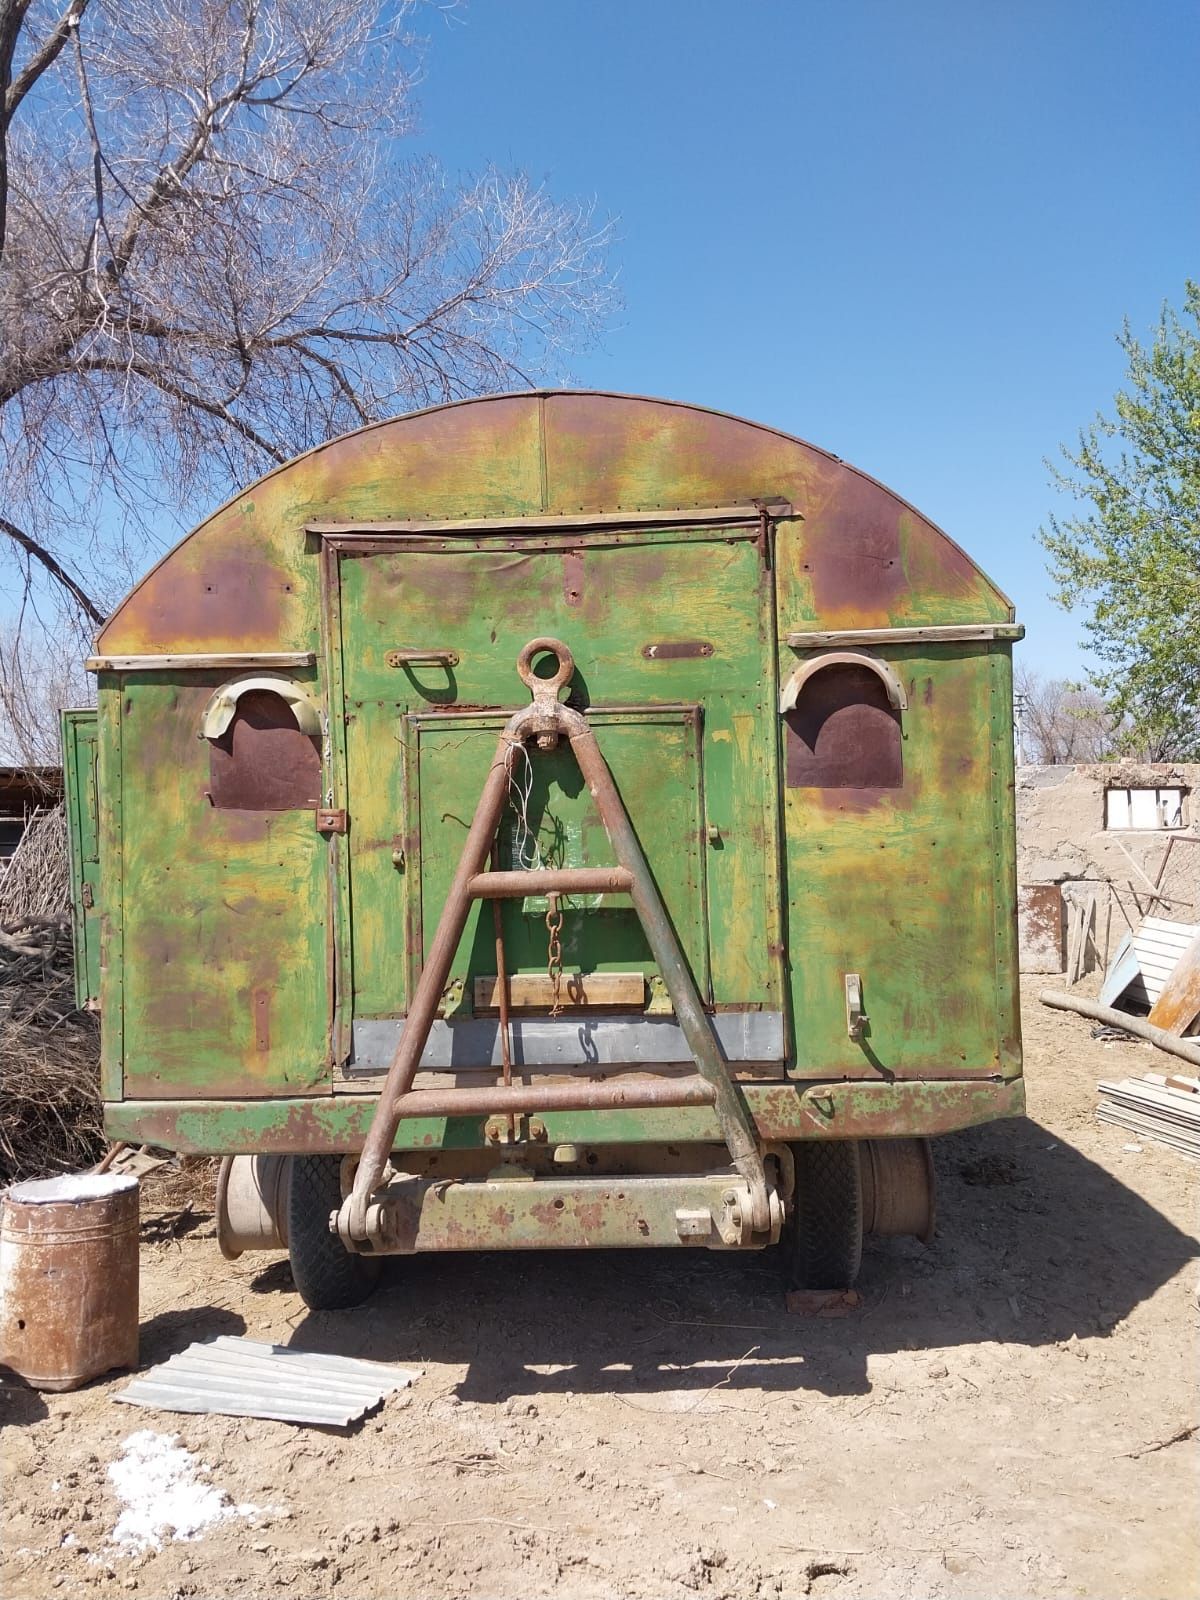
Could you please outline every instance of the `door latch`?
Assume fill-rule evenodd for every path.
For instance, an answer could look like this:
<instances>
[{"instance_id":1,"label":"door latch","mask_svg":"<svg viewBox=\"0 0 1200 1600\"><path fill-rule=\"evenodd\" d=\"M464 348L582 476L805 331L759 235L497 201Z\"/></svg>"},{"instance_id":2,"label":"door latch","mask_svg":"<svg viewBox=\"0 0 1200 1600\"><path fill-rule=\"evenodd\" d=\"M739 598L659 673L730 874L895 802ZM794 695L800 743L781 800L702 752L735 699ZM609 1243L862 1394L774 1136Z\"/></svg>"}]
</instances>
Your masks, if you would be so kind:
<instances>
[{"instance_id":1,"label":"door latch","mask_svg":"<svg viewBox=\"0 0 1200 1600\"><path fill-rule=\"evenodd\" d=\"M869 1018L864 1009L862 982L861 976L856 973L845 973L844 978L848 1037L854 1041L861 1041L866 1035L869 1025Z\"/></svg>"}]
</instances>

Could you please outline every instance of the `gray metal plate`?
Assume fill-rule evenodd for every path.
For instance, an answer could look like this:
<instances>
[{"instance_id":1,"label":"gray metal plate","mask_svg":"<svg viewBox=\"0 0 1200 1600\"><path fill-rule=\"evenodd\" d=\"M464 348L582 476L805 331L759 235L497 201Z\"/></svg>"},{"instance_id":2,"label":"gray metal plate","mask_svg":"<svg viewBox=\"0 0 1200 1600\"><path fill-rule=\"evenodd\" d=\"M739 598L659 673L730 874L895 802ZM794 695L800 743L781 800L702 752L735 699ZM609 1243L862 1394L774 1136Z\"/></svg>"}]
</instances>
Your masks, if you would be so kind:
<instances>
[{"instance_id":1,"label":"gray metal plate","mask_svg":"<svg viewBox=\"0 0 1200 1600\"><path fill-rule=\"evenodd\" d=\"M510 1021L513 1066L558 1070L582 1066L690 1064L693 1059L675 1017L593 1018L575 1016L568 1018L523 1018ZM467 1070L501 1066L499 1023L494 1017L433 1022L421 1064L422 1070ZM784 1056L783 1015L777 1012L722 1012L710 1018L725 1055L730 1062L782 1063ZM403 1019L355 1020L349 1073L377 1073L389 1067L406 1023Z\"/></svg>"}]
</instances>

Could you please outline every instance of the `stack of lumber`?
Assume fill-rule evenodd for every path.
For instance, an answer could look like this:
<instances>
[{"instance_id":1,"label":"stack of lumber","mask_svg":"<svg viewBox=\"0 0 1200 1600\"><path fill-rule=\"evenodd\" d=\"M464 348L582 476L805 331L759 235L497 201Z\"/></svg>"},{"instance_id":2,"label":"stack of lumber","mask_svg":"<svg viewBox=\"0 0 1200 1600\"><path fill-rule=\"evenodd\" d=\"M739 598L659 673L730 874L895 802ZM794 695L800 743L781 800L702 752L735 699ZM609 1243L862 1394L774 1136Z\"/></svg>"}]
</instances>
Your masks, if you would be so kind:
<instances>
[{"instance_id":1,"label":"stack of lumber","mask_svg":"<svg viewBox=\"0 0 1200 1600\"><path fill-rule=\"evenodd\" d=\"M1119 1082L1103 1081L1098 1085L1102 1098L1096 1112L1098 1121L1126 1128L1139 1135L1153 1139L1193 1159L1200 1160L1200 1079L1191 1076L1146 1074L1140 1079L1127 1078Z\"/></svg>"}]
</instances>

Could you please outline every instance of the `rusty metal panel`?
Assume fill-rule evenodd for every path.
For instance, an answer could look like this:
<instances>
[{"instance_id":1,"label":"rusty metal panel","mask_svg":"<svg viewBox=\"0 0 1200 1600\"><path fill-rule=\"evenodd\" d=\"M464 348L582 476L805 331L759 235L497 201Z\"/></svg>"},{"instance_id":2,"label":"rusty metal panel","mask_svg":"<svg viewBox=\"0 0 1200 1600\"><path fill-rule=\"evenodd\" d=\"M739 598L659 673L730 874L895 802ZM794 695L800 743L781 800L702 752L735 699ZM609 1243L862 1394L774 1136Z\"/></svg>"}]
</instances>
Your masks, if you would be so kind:
<instances>
[{"instance_id":1,"label":"rusty metal panel","mask_svg":"<svg viewBox=\"0 0 1200 1600\"><path fill-rule=\"evenodd\" d=\"M867 790L901 788L903 781L903 754L900 713L891 705L885 687L875 673L860 666L840 665L826 668L806 683L796 707L784 714L786 784L790 787Z\"/></svg>"},{"instance_id":2,"label":"rusty metal panel","mask_svg":"<svg viewBox=\"0 0 1200 1600\"><path fill-rule=\"evenodd\" d=\"M280 695L256 689L241 696L231 723L220 737L208 740L210 759L209 799L216 809L240 809L254 811L315 810L321 799L321 765L320 740L301 731L291 710Z\"/></svg>"},{"instance_id":3,"label":"rusty metal panel","mask_svg":"<svg viewBox=\"0 0 1200 1600\"><path fill-rule=\"evenodd\" d=\"M1044 885L1020 885L1017 894L1017 906L1019 927L1020 971L1032 973L1061 973L1064 966L1064 912L1062 892L1058 884Z\"/></svg>"}]
</instances>

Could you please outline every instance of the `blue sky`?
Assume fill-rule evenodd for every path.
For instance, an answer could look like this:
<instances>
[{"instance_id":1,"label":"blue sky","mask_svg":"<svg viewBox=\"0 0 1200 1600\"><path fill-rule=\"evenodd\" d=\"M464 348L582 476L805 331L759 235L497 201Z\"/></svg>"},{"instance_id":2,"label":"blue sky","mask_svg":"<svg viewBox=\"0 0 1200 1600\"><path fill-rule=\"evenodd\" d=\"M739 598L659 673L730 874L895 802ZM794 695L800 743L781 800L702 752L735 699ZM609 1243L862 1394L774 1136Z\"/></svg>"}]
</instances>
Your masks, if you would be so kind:
<instances>
[{"instance_id":1,"label":"blue sky","mask_svg":"<svg viewBox=\"0 0 1200 1600\"><path fill-rule=\"evenodd\" d=\"M693 400L778 425L836 452L888 483L950 532L1012 596L1029 631L1023 657L1040 671L1067 676L1082 671L1078 624L1053 605L1035 530L1057 506L1043 461L1111 399L1125 368L1114 338L1124 317L1148 333L1164 300L1181 301L1184 277L1200 275L1200 6L1193 0L891 0L723 0L475 0L447 23L424 17L429 42L420 141L453 169L521 165L560 196L589 196L620 221L614 254L626 307L600 348L575 362L579 384Z\"/></svg>"}]
</instances>

